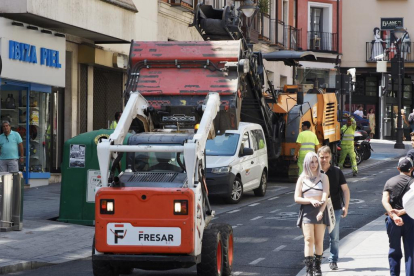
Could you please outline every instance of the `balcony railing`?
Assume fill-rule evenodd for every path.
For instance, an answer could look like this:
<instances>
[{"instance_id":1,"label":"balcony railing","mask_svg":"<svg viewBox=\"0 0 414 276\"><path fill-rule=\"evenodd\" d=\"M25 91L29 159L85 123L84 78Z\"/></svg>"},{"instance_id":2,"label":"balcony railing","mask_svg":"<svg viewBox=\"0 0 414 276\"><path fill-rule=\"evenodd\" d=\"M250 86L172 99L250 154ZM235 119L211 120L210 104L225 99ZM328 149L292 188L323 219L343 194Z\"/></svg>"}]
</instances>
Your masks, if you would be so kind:
<instances>
[{"instance_id":1,"label":"balcony railing","mask_svg":"<svg viewBox=\"0 0 414 276\"><path fill-rule=\"evenodd\" d=\"M338 52L337 45L337 34L335 33L321 32L310 31L309 30L307 39L308 45L308 50L315 51L336 52Z\"/></svg>"},{"instance_id":2,"label":"balcony railing","mask_svg":"<svg viewBox=\"0 0 414 276\"><path fill-rule=\"evenodd\" d=\"M366 42L366 62L375 62L381 60L387 61L391 61L391 59L397 55L397 49L395 44L390 42L390 40L386 40L382 42ZM414 55L412 52L412 47L414 46L412 42L402 42L401 44L397 45L400 49L401 55L405 62L414 62Z\"/></svg>"},{"instance_id":3,"label":"balcony railing","mask_svg":"<svg viewBox=\"0 0 414 276\"><path fill-rule=\"evenodd\" d=\"M190 11L194 10L194 9L198 3L198 0L161 0L161 1L169 4L173 7L175 7L185 11Z\"/></svg>"},{"instance_id":4,"label":"balcony railing","mask_svg":"<svg viewBox=\"0 0 414 276\"><path fill-rule=\"evenodd\" d=\"M285 49L296 50L302 50L301 41L301 30L285 24L283 21L278 20L269 18L269 15L259 13L257 17L255 26L259 34L259 39L268 43L274 46L278 46Z\"/></svg>"}]
</instances>

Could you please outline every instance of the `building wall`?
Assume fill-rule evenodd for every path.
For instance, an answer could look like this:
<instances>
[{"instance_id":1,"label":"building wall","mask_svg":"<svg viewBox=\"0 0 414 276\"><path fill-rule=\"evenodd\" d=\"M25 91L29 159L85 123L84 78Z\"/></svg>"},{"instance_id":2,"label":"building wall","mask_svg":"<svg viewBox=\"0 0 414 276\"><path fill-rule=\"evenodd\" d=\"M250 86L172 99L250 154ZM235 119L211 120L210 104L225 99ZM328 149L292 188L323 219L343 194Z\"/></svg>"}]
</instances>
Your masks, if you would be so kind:
<instances>
[{"instance_id":1,"label":"building wall","mask_svg":"<svg viewBox=\"0 0 414 276\"><path fill-rule=\"evenodd\" d=\"M103 33L110 36L128 40L134 26L134 13L126 9L120 8L100 0L81 0L59 1L58 6L55 0L1 0L0 4L3 12L14 11L12 12L32 13L42 17L65 23L71 25L76 26L99 33Z\"/></svg>"},{"instance_id":2,"label":"building wall","mask_svg":"<svg viewBox=\"0 0 414 276\"><path fill-rule=\"evenodd\" d=\"M380 27L380 19L383 17L404 17L404 26L411 35L410 30L414 30L414 18L411 13L414 9L414 1L388 1L366 0L362 1L354 0L346 0L343 5L343 38L344 43L343 48L342 67L376 67L376 63L366 63L366 43L371 42L374 38L373 29L376 27ZM405 63L405 67L414 67L414 63Z\"/></svg>"},{"instance_id":3,"label":"building wall","mask_svg":"<svg viewBox=\"0 0 414 276\"><path fill-rule=\"evenodd\" d=\"M157 33L157 40L160 41L176 40L181 41L198 41L202 40L202 39L197 30L193 27L188 27L189 24L193 22L193 13L189 12L185 12L173 7L163 2L158 2L159 4L158 20Z\"/></svg>"},{"instance_id":4,"label":"building wall","mask_svg":"<svg viewBox=\"0 0 414 276\"><path fill-rule=\"evenodd\" d=\"M151 1L133 0L135 5L139 12L135 14L135 18L130 36L127 38L128 40L147 41L154 41L158 40L158 28L159 20L158 11L161 4L159 1ZM107 44L105 45L101 45L104 49L124 54L129 55L130 44Z\"/></svg>"},{"instance_id":5,"label":"building wall","mask_svg":"<svg viewBox=\"0 0 414 276\"><path fill-rule=\"evenodd\" d=\"M327 0L316 0L312 1L306 0L298 0L298 29L302 29L302 46L305 51L308 45L307 39L309 28L309 5L330 5L331 7L332 15L330 27L331 33L337 33L337 1ZM339 18L339 48L339 53L342 53L342 25L344 17L342 10L342 2L344 1L339 1L339 17L343 14L343 19ZM366 2L365 1L358 1L358 3L353 5L353 9L355 10L355 7L359 7L359 2ZM346 0L345 3L354 2L356 3L357 1L352 0L350 1ZM349 19L354 18L354 15L350 15ZM363 11L362 8L358 10Z\"/></svg>"}]
</instances>

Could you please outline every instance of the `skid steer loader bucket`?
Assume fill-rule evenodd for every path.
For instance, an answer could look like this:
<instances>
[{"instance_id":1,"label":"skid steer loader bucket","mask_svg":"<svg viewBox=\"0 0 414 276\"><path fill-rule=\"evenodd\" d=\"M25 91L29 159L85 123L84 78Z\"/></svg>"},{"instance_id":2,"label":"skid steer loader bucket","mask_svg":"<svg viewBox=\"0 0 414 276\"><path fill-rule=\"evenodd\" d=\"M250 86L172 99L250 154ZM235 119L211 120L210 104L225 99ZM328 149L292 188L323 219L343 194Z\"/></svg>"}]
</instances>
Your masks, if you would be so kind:
<instances>
[{"instance_id":1,"label":"skid steer loader bucket","mask_svg":"<svg viewBox=\"0 0 414 276\"><path fill-rule=\"evenodd\" d=\"M215 9L210 5L206 5L199 3L196 8L194 15L194 22L189 26L193 26L197 29L204 40L237 40L242 38L241 22L238 16L235 11L234 6L227 6L222 9Z\"/></svg>"}]
</instances>

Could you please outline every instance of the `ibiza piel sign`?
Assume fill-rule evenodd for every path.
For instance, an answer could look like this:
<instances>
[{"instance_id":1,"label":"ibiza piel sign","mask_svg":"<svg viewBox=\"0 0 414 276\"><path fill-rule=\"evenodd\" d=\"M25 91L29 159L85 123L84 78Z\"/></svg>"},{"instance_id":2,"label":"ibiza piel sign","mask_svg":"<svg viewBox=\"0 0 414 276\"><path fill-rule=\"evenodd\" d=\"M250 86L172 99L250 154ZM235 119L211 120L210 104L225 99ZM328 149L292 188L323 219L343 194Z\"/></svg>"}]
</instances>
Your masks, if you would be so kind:
<instances>
[{"instance_id":1,"label":"ibiza piel sign","mask_svg":"<svg viewBox=\"0 0 414 276\"><path fill-rule=\"evenodd\" d=\"M403 18L381 18L381 30L392 30L399 26L403 27L404 26L403 22Z\"/></svg>"}]
</instances>

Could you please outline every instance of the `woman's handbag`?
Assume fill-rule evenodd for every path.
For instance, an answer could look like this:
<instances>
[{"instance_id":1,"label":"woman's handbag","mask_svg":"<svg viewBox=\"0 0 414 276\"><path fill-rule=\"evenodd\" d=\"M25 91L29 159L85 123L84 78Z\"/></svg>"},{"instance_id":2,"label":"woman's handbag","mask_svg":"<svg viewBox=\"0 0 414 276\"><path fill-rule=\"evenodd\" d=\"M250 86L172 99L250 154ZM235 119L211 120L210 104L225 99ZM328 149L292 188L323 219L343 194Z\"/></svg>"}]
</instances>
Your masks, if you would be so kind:
<instances>
[{"instance_id":1,"label":"woman's handbag","mask_svg":"<svg viewBox=\"0 0 414 276\"><path fill-rule=\"evenodd\" d=\"M327 200L327 202L326 207L328 211L329 221L330 225L329 226L329 232L330 234L333 230L335 226L336 221L335 216L334 210L330 196Z\"/></svg>"}]
</instances>

